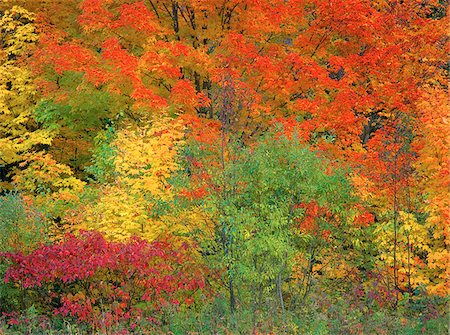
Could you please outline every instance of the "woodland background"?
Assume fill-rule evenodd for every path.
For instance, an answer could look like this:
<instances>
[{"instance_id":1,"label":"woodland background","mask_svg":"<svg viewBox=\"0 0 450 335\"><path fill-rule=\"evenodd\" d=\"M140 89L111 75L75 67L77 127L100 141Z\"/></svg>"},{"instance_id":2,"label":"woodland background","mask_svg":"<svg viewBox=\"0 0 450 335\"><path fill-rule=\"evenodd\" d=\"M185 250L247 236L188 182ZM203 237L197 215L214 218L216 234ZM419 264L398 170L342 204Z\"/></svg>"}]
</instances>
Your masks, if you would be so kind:
<instances>
[{"instance_id":1,"label":"woodland background","mask_svg":"<svg viewBox=\"0 0 450 335\"><path fill-rule=\"evenodd\" d=\"M0 285L1 334L448 334L449 191L448 21L446 0L143 0L4 0L0 5L0 269L3 280Z\"/></svg>"}]
</instances>

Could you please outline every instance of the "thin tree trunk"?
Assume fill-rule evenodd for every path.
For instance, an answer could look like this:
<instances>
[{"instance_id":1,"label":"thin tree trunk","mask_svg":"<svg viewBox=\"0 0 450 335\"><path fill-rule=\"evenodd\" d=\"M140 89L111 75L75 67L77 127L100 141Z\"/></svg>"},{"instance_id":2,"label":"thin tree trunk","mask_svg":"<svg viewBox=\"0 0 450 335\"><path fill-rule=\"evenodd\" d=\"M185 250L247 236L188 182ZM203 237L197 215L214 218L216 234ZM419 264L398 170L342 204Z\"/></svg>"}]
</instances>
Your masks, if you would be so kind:
<instances>
[{"instance_id":1,"label":"thin tree trunk","mask_svg":"<svg viewBox=\"0 0 450 335\"><path fill-rule=\"evenodd\" d=\"M393 183L394 201L393 205L394 215L394 240L393 259L394 283L395 297L394 308L397 309L398 297L398 287L397 264L397 254L398 232L398 210L397 187L397 156L394 159L394 170Z\"/></svg>"}]
</instances>

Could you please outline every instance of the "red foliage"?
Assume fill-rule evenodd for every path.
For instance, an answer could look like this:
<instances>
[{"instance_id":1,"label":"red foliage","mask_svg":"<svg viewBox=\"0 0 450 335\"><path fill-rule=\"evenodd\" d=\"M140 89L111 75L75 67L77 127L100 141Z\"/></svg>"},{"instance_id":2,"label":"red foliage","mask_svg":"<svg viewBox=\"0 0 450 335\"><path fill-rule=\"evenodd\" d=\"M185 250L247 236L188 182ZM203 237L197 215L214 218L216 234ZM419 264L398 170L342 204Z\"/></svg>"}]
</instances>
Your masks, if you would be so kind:
<instances>
[{"instance_id":1,"label":"red foliage","mask_svg":"<svg viewBox=\"0 0 450 335\"><path fill-rule=\"evenodd\" d=\"M148 242L136 237L127 243L107 242L99 232L82 232L79 237L68 235L62 243L42 247L27 255L20 253L9 253L1 255L12 262L5 275L5 282L16 282L24 288L46 293L43 300L48 300L45 307L53 306L53 313L74 317L80 321L89 323L94 327L110 325L120 321L139 318L145 314L142 310L136 307L136 303L145 303L147 307L146 313L153 317L157 316L161 308L169 304L179 305L179 301L192 302L191 295L205 285L198 267L194 267L193 260L188 254L186 245L176 249L167 241Z\"/></svg>"},{"instance_id":2,"label":"red foliage","mask_svg":"<svg viewBox=\"0 0 450 335\"><path fill-rule=\"evenodd\" d=\"M182 190L180 193L180 195L188 199L193 200L195 199L196 200L204 198L207 194L207 191L204 185L200 187L192 190Z\"/></svg>"},{"instance_id":3,"label":"red foliage","mask_svg":"<svg viewBox=\"0 0 450 335\"><path fill-rule=\"evenodd\" d=\"M332 232L327 228L329 224L334 225L336 223L332 214L326 207L319 206L319 204L315 201L309 201L311 202L298 204L294 205L294 209L303 208L305 211L304 217L301 217L296 220L299 222L298 228L302 233L311 234L315 236L320 237L329 242L332 235ZM324 225L325 221L327 223Z\"/></svg>"},{"instance_id":4,"label":"red foliage","mask_svg":"<svg viewBox=\"0 0 450 335\"><path fill-rule=\"evenodd\" d=\"M187 80L179 80L174 85L171 90L171 98L174 103L177 104L191 106L189 105L196 106L199 99L195 90L191 82Z\"/></svg>"},{"instance_id":5,"label":"red foliage","mask_svg":"<svg viewBox=\"0 0 450 335\"><path fill-rule=\"evenodd\" d=\"M370 225L370 224L374 222L374 215L371 213L367 211L365 211L365 212L359 215L355 218L354 222L357 226L366 227Z\"/></svg>"}]
</instances>

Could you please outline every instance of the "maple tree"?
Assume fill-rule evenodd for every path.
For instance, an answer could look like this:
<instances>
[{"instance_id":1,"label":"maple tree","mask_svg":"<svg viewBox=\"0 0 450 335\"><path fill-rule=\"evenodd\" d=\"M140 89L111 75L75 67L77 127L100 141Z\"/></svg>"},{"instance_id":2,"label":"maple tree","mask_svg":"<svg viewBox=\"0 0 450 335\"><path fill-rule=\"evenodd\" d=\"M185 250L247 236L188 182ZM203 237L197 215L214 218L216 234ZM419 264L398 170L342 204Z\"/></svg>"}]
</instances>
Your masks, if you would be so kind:
<instances>
[{"instance_id":1,"label":"maple tree","mask_svg":"<svg viewBox=\"0 0 450 335\"><path fill-rule=\"evenodd\" d=\"M445 296L448 292L448 262L449 258L448 249L449 242L448 231L449 216L448 201L449 170L448 165L449 143L448 114L448 103L445 92L438 87L425 89L425 99L420 101L421 115L419 122L423 125L420 131L423 135L418 140L420 150L419 160L415 163L421 179L420 187L426 191L426 196L420 210L427 214L425 225L431 233L429 244L430 249L427 258L428 266L432 274L428 273L427 276L431 278L429 286L432 293Z\"/></svg>"},{"instance_id":2,"label":"maple tree","mask_svg":"<svg viewBox=\"0 0 450 335\"><path fill-rule=\"evenodd\" d=\"M98 157L92 169L101 181L110 183L100 186L96 205L84 207L85 217L78 227L94 229L104 232L108 238L119 240L127 239L134 235L142 236L148 240L153 240L162 234L179 232L181 226L162 210L173 197L168 180L177 169L176 155L183 142L183 125L178 121L166 117L152 120L146 126L142 125L138 128L133 125L125 127L116 133L113 140L107 144L110 149L110 155L103 158Z\"/></svg>"},{"instance_id":3,"label":"maple tree","mask_svg":"<svg viewBox=\"0 0 450 335\"><path fill-rule=\"evenodd\" d=\"M156 326L162 333L192 333L188 323L196 318L200 334L209 324L213 333L378 333L425 332L426 320L440 320L448 294L448 222L449 150L447 1L319 0L223 0L47 0L38 2L17 0L0 3L0 135L0 187L6 200L13 195L3 190L13 188L20 194L4 208L15 207L16 218L0 207L7 247L28 252L46 242L30 255L7 254L8 279L29 280L37 308L49 314L51 302L40 293L38 275L45 276L44 287L58 296L60 312L100 329L100 322L119 324L139 315L133 307L147 289L171 303L172 296L185 294L184 279L204 278L197 270L207 268L205 277L213 293L198 305L182 307L173 313L185 321L164 322L167 309L157 309L162 323ZM72 270L87 285L102 283L102 292L91 292L72 277L60 291L59 282L72 274L57 260L59 251L68 265L77 263L65 251L82 247L83 266ZM122 249L137 254L135 264L124 258L108 269L92 254L98 252L111 261ZM188 263L178 282L167 284L164 262ZM123 265L137 270L139 280L130 285L118 285ZM23 265L45 254L57 265L43 262L40 275ZM145 275L154 270L159 273L147 288ZM311 317L305 310L317 312L314 326L306 326ZM94 232L77 234L79 228L100 231L104 238ZM144 304L143 314L155 312L152 304ZM10 304L9 310L24 311L20 304ZM29 224L37 239L31 239L25 226ZM129 298L134 285L138 294L135 300ZM145 257L159 260L154 264L144 263ZM101 313L98 299L108 302ZM184 250L183 243L193 243L195 247ZM155 246L158 256L147 253ZM166 297L157 286L171 292ZM66 231L76 234L64 240Z\"/></svg>"},{"instance_id":4,"label":"maple tree","mask_svg":"<svg viewBox=\"0 0 450 335\"><path fill-rule=\"evenodd\" d=\"M307 117L309 122L302 122L306 137L329 135L344 146L356 145L361 135L365 142L380 120L397 109L406 110L409 106L404 97L412 100L418 93L413 80L399 80L412 77L404 65L414 66L415 80L420 81L424 75L439 64L429 59L420 65L402 55L421 55L425 47L442 59L445 51L438 45L444 34L444 21L431 18L428 13L439 8L439 4L429 4L423 9L408 0L402 4L373 4L359 1L336 3L331 6L319 1L286 3L281 0L266 4L249 1L218 4L211 2L156 2L86 1L81 4L82 13L77 20L85 32L84 38L68 40L61 32L49 31L51 38L42 37L42 53L36 55L40 69L49 64L54 70L53 75L65 77L70 70L84 74L76 87L81 96L84 90L106 90L118 100L117 93L126 104L122 109L135 116L142 115L137 110L154 110L169 105L187 112L192 110L214 117L219 113L213 105L217 87L224 85L227 76L231 76L241 97L241 109L234 111L233 121L239 131L253 131L257 123L277 113ZM52 90L52 97L65 99L67 88ZM415 36L428 36L419 44ZM135 105L135 110L128 111L130 105ZM345 11L357 7L358 11ZM345 19L335 20L342 15ZM182 93L182 101L177 97Z\"/></svg>"},{"instance_id":5,"label":"maple tree","mask_svg":"<svg viewBox=\"0 0 450 335\"><path fill-rule=\"evenodd\" d=\"M23 67L22 57L26 55L38 39L33 14L20 7L15 6L3 13L0 20L1 45L0 62L0 74L2 81L0 88L0 167L2 178L0 188L11 188L11 184L6 182L6 178L14 165L23 160L22 155L37 148L38 145L46 145L50 144L53 136L52 132L46 129L40 129L32 116L33 109L36 102L36 89L29 70Z\"/></svg>"}]
</instances>

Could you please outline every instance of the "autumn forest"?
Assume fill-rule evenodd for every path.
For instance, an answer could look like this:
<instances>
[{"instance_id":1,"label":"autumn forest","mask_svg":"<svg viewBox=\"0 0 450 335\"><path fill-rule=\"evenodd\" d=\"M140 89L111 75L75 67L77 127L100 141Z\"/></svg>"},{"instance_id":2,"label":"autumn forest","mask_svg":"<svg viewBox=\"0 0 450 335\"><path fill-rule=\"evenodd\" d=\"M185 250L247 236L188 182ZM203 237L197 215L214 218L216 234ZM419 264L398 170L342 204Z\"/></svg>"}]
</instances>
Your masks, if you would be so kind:
<instances>
[{"instance_id":1,"label":"autumn forest","mask_svg":"<svg viewBox=\"0 0 450 335\"><path fill-rule=\"evenodd\" d=\"M448 90L450 41L447 0L2 0L0 8L0 334L103 334L224 334L274 335L283 334L420 334L443 335L449 333L449 186L450 116Z\"/></svg>"}]
</instances>

